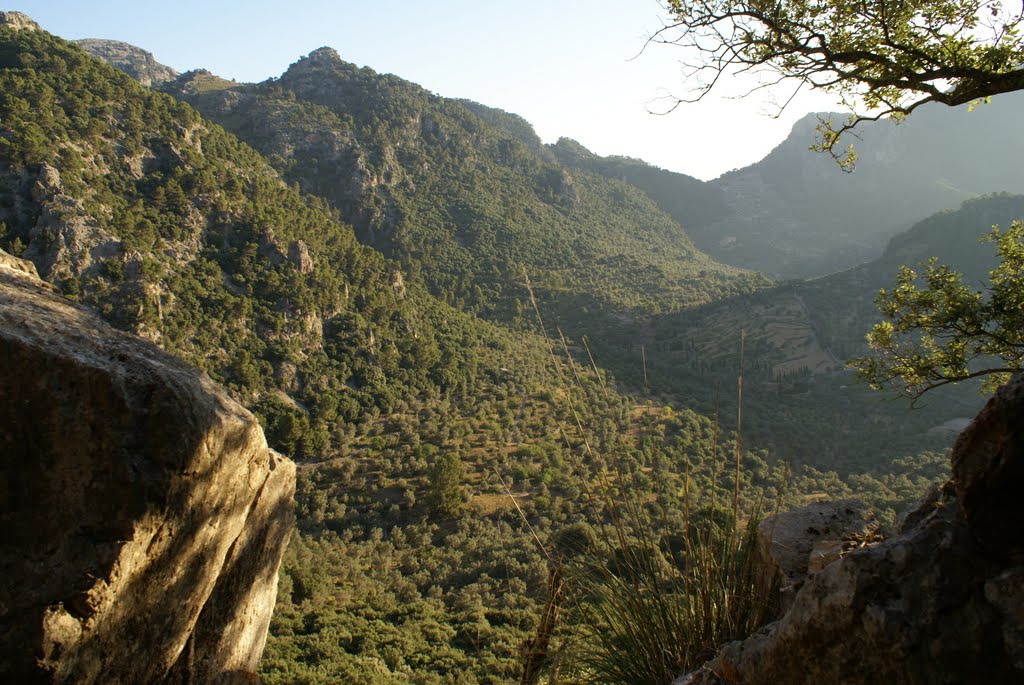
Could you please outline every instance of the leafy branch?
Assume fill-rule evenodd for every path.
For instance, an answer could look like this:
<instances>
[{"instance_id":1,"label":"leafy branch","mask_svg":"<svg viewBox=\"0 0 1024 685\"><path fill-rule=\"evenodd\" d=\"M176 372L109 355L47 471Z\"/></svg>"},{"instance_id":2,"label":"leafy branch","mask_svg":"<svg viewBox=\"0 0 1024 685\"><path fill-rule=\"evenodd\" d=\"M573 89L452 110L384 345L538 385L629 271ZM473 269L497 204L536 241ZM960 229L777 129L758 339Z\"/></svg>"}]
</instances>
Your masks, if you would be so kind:
<instances>
[{"instance_id":1,"label":"leafy branch","mask_svg":"<svg viewBox=\"0 0 1024 685\"><path fill-rule=\"evenodd\" d=\"M790 81L795 92L806 86L837 94L852 114L841 126L824 119L819 126L819 137L812 149L830 153L843 167L851 171L856 159L851 148L837 152L840 139L862 122L887 117L900 119L930 101L950 106L981 102L991 96L1024 88L1024 38L1020 33L1024 10L1009 10L998 0L867 0L860 2L840 2L836 0L666 0L669 21L648 41L684 47L684 78L694 86L690 97L676 99L673 106L702 99L725 77L737 73L757 74L768 87Z\"/></svg>"},{"instance_id":2,"label":"leafy branch","mask_svg":"<svg viewBox=\"0 0 1024 685\"><path fill-rule=\"evenodd\" d=\"M875 390L887 387L915 400L931 389L977 377L987 377L982 389L991 390L1006 380L1009 374L1024 369L1024 224L1018 220L1004 233L995 226L985 239L995 244L1000 264L990 272L987 292L973 291L964 285L962 275L933 258L924 264L922 275L905 266L900 269L894 289L881 291L875 301L886 320L875 325L866 337L874 355L851 360L850 364Z\"/></svg>"}]
</instances>

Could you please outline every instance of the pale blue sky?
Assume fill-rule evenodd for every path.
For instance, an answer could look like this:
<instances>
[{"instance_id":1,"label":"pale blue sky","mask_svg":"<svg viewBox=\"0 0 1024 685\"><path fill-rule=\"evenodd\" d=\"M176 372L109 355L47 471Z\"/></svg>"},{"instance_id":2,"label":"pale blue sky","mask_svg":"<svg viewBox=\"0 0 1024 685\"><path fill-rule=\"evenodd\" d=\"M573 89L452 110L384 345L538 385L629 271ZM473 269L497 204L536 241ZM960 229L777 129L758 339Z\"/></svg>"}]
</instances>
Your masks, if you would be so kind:
<instances>
[{"instance_id":1,"label":"pale blue sky","mask_svg":"<svg viewBox=\"0 0 1024 685\"><path fill-rule=\"evenodd\" d=\"M91 37L124 40L152 52L157 60L181 71L201 67L240 81L257 81L280 74L296 59L323 45L336 48L344 60L409 79L443 96L468 98L525 116L547 143L568 135L599 154L639 157L655 165L707 179L760 159L786 135L794 121L805 112L831 108L823 97L802 97L777 120L765 114L775 109L764 98L728 99L713 96L663 117L648 113L655 99L666 92L685 93L675 48L654 45L641 54L645 38L659 27L662 12L656 0L526 0L504 3L462 0L402 2L295 0L289 3L180 0L172 4L117 0L34 0L30 2L9 0L2 9L24 11L50 32L71 39ZM745 88L737 83L733 95Z\"/></svg>"}]
</instances>

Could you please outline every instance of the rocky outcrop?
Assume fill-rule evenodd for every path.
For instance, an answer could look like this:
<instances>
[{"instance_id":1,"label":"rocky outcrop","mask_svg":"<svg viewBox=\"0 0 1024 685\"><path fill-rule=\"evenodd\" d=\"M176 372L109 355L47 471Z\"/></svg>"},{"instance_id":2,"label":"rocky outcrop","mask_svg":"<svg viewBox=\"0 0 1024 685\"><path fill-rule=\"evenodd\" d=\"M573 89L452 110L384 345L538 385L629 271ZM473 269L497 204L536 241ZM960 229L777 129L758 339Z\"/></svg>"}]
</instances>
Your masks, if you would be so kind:
<instances>
[{"instance_id":1,"label":"rocky outcrop","mask_svg":"<svg viewBox=\"0 0 1024 685\"><path fill-rule=\"evenodd\" d=\"M5 273L9 276L18 277L37 287L48 288L56 292L56 289L40 280L34 264L30 261L13 256L4 251L0 250L0 273Z\"/></svg>"},{"instance_id":2,"label":"rocky outcrop","mask_svg":"<svg viewBox=\"0 0 1024 685\"><path fill-rule=\"evenodd\" d=\"M1024 376L1019 375L997 393L957 441L952 457L955 480L931 491L900 523L897 536L851 550L808 577L783 617L747 639L724 646L713 661L677 681L677 685L812 683L861 684L1024 683L1024 557L1021 546L1022 508L1013 494L1021 489L1024 418Z\"/></svg>"},{"instance_id":3,"label":"rocky outcrop","mask_svg":"<svg viewBox=\"0 0 1024 685\"><path fill-rule=\"evenodd\" d=\"M764 591L768 592L777 587L780 611L789 610L795 596L810 574L818 572L851 548L860 540L872 538L878 526L873 514L864 504L851 500L835 502L820 502L769 517L759 524L754 549L754 568L758 569L757 577Z\"/></svg>"},{"instance_id":4,"label":"rocky outcrop","mask_svg":"<svg viewBox=\"0 0 1024 685\"><path fill-rule=\"evenodd\" d=\"M1007 568L981 558L950 486L919 503L918 524L879 544L851 552L808 579L785 616L747 639L724 646L716 658L701 669L678 680L677 685L812 683L849 684L898 683L902 684L1005 683L1024 682L1021 642L1024 600L1021 565Z\"/></svg>"},{"instance_id":5,"label":"rocky outcrop","mask_svg":"<svg viewBox=\"0 0 1024 685\"><path fill-rule=\"evenodd\" d=\"M300 273L305 274L312 273L314 266L313 261L309 253L308 248L305 242L301 240L289 242L288 253L288 260Z\"/></svg>"},{"instance_id":6,"label":"rocky outcrop","mask_svg":"<svg viewBox=\"0 0 1024 685\"><path fill-rule=\"evenodd\" d=\"M293 525L294 464L269 450L255 418L206 378L147 342L110 328L94 314L68 304L34 276L24 262L2 254L0 266L0 516L0 681L16 683L253 683L274 602L278 566Z\"/></svg>"},{"instance_id":7,"label":"rocky outcrop","mask_svg":"<svg viewBox=\"0 0 1024 685\"><path fill-rule=\"evenodd\" d=\"M174 80L178 75L177 71L156 61L151 53L128 43L114 40L94 39L84 39L76 41L90 56L104 61L138 81L145 87L155 87Z\"/></svg>"},{"instance_id":8,"label":"rocky outcrop","mask_svg":"<svg viewBox=\"0 0 1024 685\"><path fill-rule=\"evenodd\" d=\"M38 213L38 219L30 224L29 240L23 256L39 266L40 274L50 282L59 282L70 276L79 276L89 273L95 274L103 261L122 254L123 246L111 232L86 211L81 201L66 194L60 174L56 168L44 163L40 167L38 174L30 189L31 209ZM13 218L25 222L26 212Z\"/></svg>"},{"instance_id":9,"label":"rocky outcrop","mask_svg":"<svg viewBox=\"0 0 1024 685\"><path fill-rule=\"evenodd\" d=\"M1021 500L1021 491L1024 486L1024 374L1018 374L996 392L976 418L958 437L951 458L953 475L957 496L972 531L988 554L1004 558L1024 551L1024 505Z\"/></svg>"},{"instance_id":10,"label":"rocky outcrop","mask_svg":"<svg viewBox=\"0 0 1024 685\"><path fill-rule=\"evenodd\" d=\"M401 271L396 268L391 272L391 283L392 291L398 299L404 298L406 294L406 288Z\"/></svg>"},{"instance_id":11,"label":"rocky outcrop","mask_svg":"<svg viewBox=\"0 0 1024 685\"><path fill-rule=\"evenodd\" d=\"M23 13L14 11L5 11L0 13L0 26L6 26L18 30L29 30L31 31L40 30L40 26L27 15Z\"/></svg>"}]
</instances>

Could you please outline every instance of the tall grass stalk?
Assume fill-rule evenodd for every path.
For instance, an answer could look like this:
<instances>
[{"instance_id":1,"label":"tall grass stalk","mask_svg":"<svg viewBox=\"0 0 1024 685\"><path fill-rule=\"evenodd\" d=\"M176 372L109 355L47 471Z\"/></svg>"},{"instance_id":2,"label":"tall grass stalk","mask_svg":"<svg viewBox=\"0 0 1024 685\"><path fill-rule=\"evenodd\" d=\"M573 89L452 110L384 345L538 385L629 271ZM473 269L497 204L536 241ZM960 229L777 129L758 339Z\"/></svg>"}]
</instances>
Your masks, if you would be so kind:
<instances>
[{"instance_id":1,"label":"tall grass stalk","mask_svg":"<svg viewBox=\"0 0 1024 685\"><path fill-rule=\"evenodd\" d=\"M752 564L754 536L761 511L760 500L744 513L740 511L741 456L739 438L741 412L738 408L731 510L727 520L718 525L713 519L700 523L693 518L697 493L691 492L689 459L685 463L683 531L672 531L664 516L655 521L657 507L630 494L634 474L615 462L613 488L607 461L592 448L550 339L548 350L584 452L594 469L596 490L582 482L585 497L601 506L605 523L596 525L588 542L557 553L557 606L565 606L569 619L562 628L567 646L559 656L564 668L551 673L549 683L564 682L609 685L666 685L711 657L719 645L755 631L769 615L771 589L757 582ZM728 463L718 464L719 431L716 388L716 414L714 419L711 510L718 509L717 476ZM552 629L547 620L555 595L549 596L536 645L542 637L545 660ZM561 330L557 332L577 388L582 389L578 371ZM524 273L530 301L546 341L547 336L528 276ZM527 660L523 683L537 683L537 662ZM682 532L683 550L674 549L669 537L671 532ZM737 389L742 407L742 360ZM568 432L560 430L569 448ZM643 358L646 387L646 349ZM597 370L587 345L591 366Z\"/></svg>"}]
</instances>

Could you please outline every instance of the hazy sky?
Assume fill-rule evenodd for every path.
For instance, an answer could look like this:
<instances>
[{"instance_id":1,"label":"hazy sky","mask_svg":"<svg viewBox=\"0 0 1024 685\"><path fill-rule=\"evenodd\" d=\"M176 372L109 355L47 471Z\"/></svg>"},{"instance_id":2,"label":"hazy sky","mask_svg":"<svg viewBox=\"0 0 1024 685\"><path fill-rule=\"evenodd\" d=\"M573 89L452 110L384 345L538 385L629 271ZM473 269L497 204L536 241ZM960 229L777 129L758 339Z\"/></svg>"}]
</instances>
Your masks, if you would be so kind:
<instances>
[{"instance_id":1,"label":"hazy sky","mask_svg":"<svg viewBox=\"0 0 1024 685\"><path fill-rule=\"evenodd\" d=\"M635 156L661 167L707 179L758 160L786 136L794 121L806 112L834 109L824 97L802 96L777 119L766 115L777 110L764 96L739 99L711 96L698 104L681 106L670 115L658 116L648 110L664 107L655 100L667 93L686 94L675 47L655 45L643 50L645 38L661 26L662 11L657 0L524 0L502 3L473 0L422 0L418 2L384 2L369 0L293 0L288 3L178 0L174 3L114 0L58 0L8 1L3 9L26 12L48 31L66 38L108 38L126 41L152 52L157 60L180 71L201 67L240 81L257 81L280 74L296 59L324 45L336 48L344 60L409 79L442 96L468 98L524 116L547 143L567 135L599 154ZM733 96L746 91L750 85L731 81Z\"/></svg>"}]
</instances>

